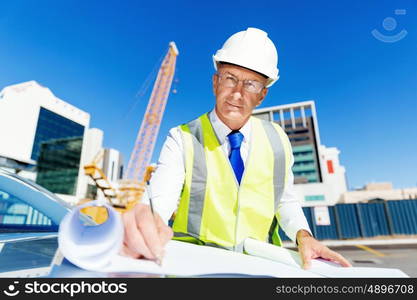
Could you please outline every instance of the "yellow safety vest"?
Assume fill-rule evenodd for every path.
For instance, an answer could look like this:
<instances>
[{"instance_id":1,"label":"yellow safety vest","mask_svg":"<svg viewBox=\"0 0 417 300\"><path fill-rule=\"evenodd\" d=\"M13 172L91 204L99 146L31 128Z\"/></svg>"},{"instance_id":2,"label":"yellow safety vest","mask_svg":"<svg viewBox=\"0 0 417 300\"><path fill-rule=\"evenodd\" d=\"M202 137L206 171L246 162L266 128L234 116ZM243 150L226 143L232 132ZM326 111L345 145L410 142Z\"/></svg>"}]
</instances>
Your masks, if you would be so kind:
<instances>
[{"instance_id":1,"label":"yellow safety vest","mask_svg":"<svg viewBox=\"0 0 417 300\"><path fill-rule=\"evenodd\" d=\"M242 252L243 240L248 237L263 241L269 241L280 246L281 242L278 233L278 226L276 221L278 205L288 176L291 148L287 135L278 124L251 117L252 126L251 141L249 152L240 186L238 183L228 157L223 151L207 114L205 114L190 123L179 126L183 138L185 169L185 180L176 216L173 224L174 238L180 240L201 244L218 246Z\"/></svg>"}]
</instances>

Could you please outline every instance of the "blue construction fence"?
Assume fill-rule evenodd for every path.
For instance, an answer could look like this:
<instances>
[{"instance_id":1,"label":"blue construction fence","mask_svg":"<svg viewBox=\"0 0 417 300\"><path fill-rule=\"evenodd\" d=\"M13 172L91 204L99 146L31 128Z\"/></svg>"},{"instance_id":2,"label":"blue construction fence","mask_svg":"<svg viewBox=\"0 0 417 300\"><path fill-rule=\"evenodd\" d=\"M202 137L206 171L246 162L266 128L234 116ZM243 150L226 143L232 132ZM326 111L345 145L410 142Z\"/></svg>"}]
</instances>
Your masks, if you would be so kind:
<instances>
[{"instance_id":1,"label":"blue construction fence","mask_svg":"<svg viewBox=\"0 0 417 300\"><path fill-rule=\"evenodd\" d=\"M302 207L313 235L319 240L329 240L363 238L379 236L402 235L412 235L417 234L417 199L409 200L396 200L380 201L373 203L339 204L327 207L330 221L330 225L318 225L314 213L314 207ZM283 241L290 240L280 228L280 236Z\"/></svg>"}]
</instances>

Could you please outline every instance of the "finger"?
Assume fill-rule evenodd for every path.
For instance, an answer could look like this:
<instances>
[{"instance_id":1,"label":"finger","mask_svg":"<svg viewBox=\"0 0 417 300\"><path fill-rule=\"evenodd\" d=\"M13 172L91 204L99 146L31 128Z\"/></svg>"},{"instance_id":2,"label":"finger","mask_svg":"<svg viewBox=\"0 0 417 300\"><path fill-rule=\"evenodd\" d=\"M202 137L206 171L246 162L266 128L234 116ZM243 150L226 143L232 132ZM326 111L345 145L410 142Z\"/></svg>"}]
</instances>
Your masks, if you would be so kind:
<instances>
[{"instance_id":1,"label":"finger","mask_svg":"<svg viewBox=\"0 0 417 300\"><path fill-rule=\"evenodd\" d=\"M339 263L344 267L352 267L351 263L341 255L337 253L336 252L336 256L335 261Z\"/></svg>"},{"instance_id":2,"label":"finger","mask_svg":"<svg viewBox=\"0 0 417 300\"><path fill-rule=\"evenodd\" d=\"M139 256L140 255L142 255L146 257L146 258L153 259L154 257L152 253L146 244L141 233L140 232L137 227L134 216L132 216L127 219L131 221L129 222L125 226L125 243L128 249L132 252Z\"/></svg>"},{"instance_id":3,"label":"finger","mask_svg":"<svg viewBox=\"0 0 417 300\"><path fill-rule=\"evenodd\" d=\"M119 253L120 255L134 258L136 259L141 257L142 255L139 254L130 250L126 244L123 244L123 245Z\"/></svg>"},{"instance_id":4,"label":"finger","mask_svg":"<svg viewBox=\"0 0 417 300\"><path fill-rule=\"evenodd\" d=\"M156 259L154 258L160 259L163 255L164 250L163 249L162 243L159 237L159 234L155 220L155 218L150 209L149 205L143 205L138 208L139 212L134 215L136 220L137 226L143 237L143 239L146 244L148 249L150 249L152 256L150 259Z\"/></svg>"},{"instance_id":5,"label":"finger","mask_svg":"<svg viewBox=\"0 0 417 300\"><path fill-rule=\"evenodd\" d=\"M137 255L142 255L149 259L154 259L155 257L147 245L140 231L137 226L134 211L124 213L123 217L125 232L125 244L129 250Z\"/></svg>"},{"instance_id":6,"label":"finger","mask_svg":"<svg viewBox=\"0 0 417 300\"><path fill-rule=\"evenodd\" d=\"M303 257L303 269L309 269L311 266L311 258L307 257Z\"/></svg>"},{"instance_id":7,"label":"finger","mask_svg":"<svg viewBox=\"0 0 417 300\"><path fill-rule=\"evenodd\" d=\"M329 259L340 264L341 266L346 267L350 267L352 266L349 261L344 258L343 256L338 253L327 248L325 252L324 250L323 253L321 256L322 258Z\"/></svg>"},{"instance_id":8,"label":"finger","mask_svg":"<svg viewBox=\"0 0 417 300\"><path fill-rule=\"evenodd\" d=\"M311 266L311 256L310 252L302 249L300 249L300 254L302 261L302 265L303 269L309 269Z\"/></svg>"},{"instance_id":9,"label":"finger","mask_svg":"<svg viewBox=\"0 0 417 300\"><path fill-rule=\"evenodd\" d=\"M162 218L158 215L157 218L157 226L159 234L160 239L163 246L169 241L173 238L173 232L172 228L168 226L163 222Z\"/></svg>"}]
</instances>

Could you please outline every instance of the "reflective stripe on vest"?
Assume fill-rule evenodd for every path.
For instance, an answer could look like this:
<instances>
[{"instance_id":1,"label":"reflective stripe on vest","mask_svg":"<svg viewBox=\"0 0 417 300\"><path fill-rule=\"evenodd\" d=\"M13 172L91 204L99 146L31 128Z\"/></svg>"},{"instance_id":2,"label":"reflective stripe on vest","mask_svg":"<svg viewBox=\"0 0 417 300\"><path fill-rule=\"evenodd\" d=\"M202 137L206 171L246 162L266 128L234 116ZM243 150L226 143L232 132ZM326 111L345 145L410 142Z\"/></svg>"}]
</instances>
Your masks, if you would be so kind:
<instances>
[{"instance_id":1,"label":"reflective stripe on vest","mask_svg":"<svg viewBox=\"0 0 417 300\"><path fill-rule=\"evenodd\" d=\"M185 169L185 180L177 213L173 224L173 228L176 239L195 242L202 244L214 244L227 248L231 248L241 244L245 238L249 237L266 241L281 198L286 180L291 148L287 136L279 125L252 117L252 124L251 143L240 187L238 184L228 158L221 147L207 113L195 120L179 127L183 137Z\"/></svg>"}]
</instances>

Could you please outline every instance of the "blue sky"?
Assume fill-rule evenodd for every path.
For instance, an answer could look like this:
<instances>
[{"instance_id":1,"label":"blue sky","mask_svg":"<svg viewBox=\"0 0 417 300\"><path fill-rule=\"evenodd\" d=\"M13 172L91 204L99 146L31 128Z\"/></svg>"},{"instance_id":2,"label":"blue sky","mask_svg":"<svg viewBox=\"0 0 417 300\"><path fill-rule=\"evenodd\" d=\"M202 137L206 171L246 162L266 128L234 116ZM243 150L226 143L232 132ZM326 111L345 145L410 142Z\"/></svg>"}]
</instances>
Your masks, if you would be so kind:
<instances>
[{"instance_id":1,"label":"blue sky","mask_svg":"<svg viewBox=\"0 0 417 300\"><path fill-rule=\"evenodd\" d=\"M271 106L315 99L322 144L340 149L340 161L346 168L349 187L359 187L369 182L391 181L397 188L417 186L417 1L369 1L163 1L0 1L0 88L29 80L35 80L51 89L56 96L91 114L91 126L102 129L105 135L104 146L121 150L127 163L149 98L152 84L144 96L138 97L138 91L166 53L169 41L175 41L180 51L177 63L175 88L178 92L169 96L154 155L156 161L168 130L211 109L214 102L211 85L211 77L213 72L212 55L231 34L249 27L257 27L267 31L278 48L280 79L272 88L261 107ZM407 31L406 36L395 43L382 42L370 34L374 28L387 37ZM403 14L395 14L395 9L404 9Z\"/></svg>"}]
</instances>

